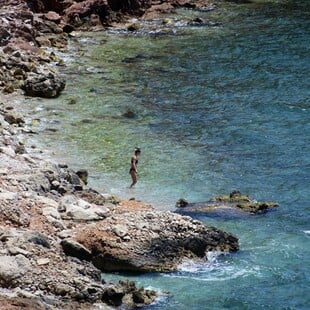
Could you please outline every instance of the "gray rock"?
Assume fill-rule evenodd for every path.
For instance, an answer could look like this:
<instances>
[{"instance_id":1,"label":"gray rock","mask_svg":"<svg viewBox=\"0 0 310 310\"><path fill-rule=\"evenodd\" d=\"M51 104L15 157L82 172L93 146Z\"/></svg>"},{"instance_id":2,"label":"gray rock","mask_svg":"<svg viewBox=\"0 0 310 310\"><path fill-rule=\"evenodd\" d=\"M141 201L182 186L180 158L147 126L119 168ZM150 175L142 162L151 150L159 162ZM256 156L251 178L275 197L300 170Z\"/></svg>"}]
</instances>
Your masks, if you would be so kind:
<instances>
[{"instance_id":1,"label":"gray rock","mask_svg":"<svg viewBox=\"0 0 310 310\"><path fill-rule=\"evenodd\" d=\"M52 217L52 218L60 220L61 218L60 214L59 213L56 208L50 207L46 207L42 209L42 212L44 216L48 217Z\"/></svg>"},{"instance_id":2,"label":"gray rock","mask_svg":"<svg viewBox=\"0 0 310 310\"><path fill-rule=\"evenodd\" d=\"M112 231L118 236L122 238L125 237L128 233L128 229L126 225L118 224L117 226L116 224Z\"/></svg>"},{"instance_id":3,"label":"gray rock","mask_svg":"<svg viewBox=\"0 0 310 310\"><path fill-rule=\"evenodd\" d=\"M34 96L47 98L51 98L59 96L61 92L65 87L65 80L60 77L56 75L51 72L47 74L42 74L29 73L27 77L22 86L22 88L27 96Z\"/></svg>"},{"instance_id":4,"label":"gray rock","mask_svg":"<svg viewBox=\"0 0 310 310\"><path fill-rule=\"evenodd\" d=\"M61 241L61 245L66 255L76 257L82 260L90 260L91 256L91 252L85 247L81 244L71 239L66 239Z\"/></svg>"},{"instance_id":5,"label":"gray rock","mask_svg":"<svg viewBox=\"0 0 310 310\"><path fill-rule=\"evenodd\" d=\"M80 221L95 221L99 220L103 218L101 215L99 215L91 209L84 209L78 206L71 206L69 210L67 210L66 215L73 220Z\"/></svg>"},{"instance_id":6,"label":"gray rock","mask_svg":"<svg viewBox=\"0 0 310 310\"><path fill-rule=\"evenodd\" d=\"M174 213L157 211L140 211L117 214L109 217L95 225L88 226L76 236L76 239L87 248L92 250L93 255L92 260L95 266L104 271L127 271L150 272L166 272L176 270L179 264L186 258L197 259L206 258L209 251L223 252L236 251L239 247L237 238L230 234L215 228L206 226L199 222L188 217L184 217ZM120 242L119 238L122 238L124 242Z\"/></svg>"},{"instance_id":7,"label":"gray rock","mask_svg":"<svg viewBox=\"0 0 310 310\"><path fill-rule=\"evenodd\" d=\"M1 192L0 193L0 200L13 200L17 198L17 193L13 192L5 191Z\"/></svg>"},{"instance_id":8,"label":"gray rock","mask_svg":"<svg viewBox=\"0 0 310 310\"><path fill-rule=\"evenodd\" d=\"M106 207L93 205L82 199L76 197L72 195L66 195L60 201L58 210L65 212L65 216L78 221L86 221L99 220L104 218L109 211Z\"/></svg>"},{"instance_id":9,"label":"gray rock","mask_svg":"<svg viewBox=\"0 0 310 310\"><path fill-rule=\"evenodd\" d=\"M32 243L42 246L46 248L51 248L51 246L47 236L42 233L33 231L29 231L25 233L25 240Z\"/></svg>"},{"instance_id":10,"label":"gray rock","mask_svg":"<svg viewBox=\"0 0 310 310\"><path fill-rule=\"evenodd\" d=\"M10 146L1 146L0 148L0 152L5 154L12 158L14 158L16 155L15 150Z\"/></svg>"},{"instance_id":11,"label":"gray rock","mask_svg":"<svg viewBox=\"0 0 310 310\"><path fill-rule=\"evenodd\" d=\"M31 267L30 261L24 256L19 254L20 255L12 256L2 256L0 260L0 282L1 286L6 287L14 286L14 280L21 277L26 274Z\"/></svg>"}]
</instances>

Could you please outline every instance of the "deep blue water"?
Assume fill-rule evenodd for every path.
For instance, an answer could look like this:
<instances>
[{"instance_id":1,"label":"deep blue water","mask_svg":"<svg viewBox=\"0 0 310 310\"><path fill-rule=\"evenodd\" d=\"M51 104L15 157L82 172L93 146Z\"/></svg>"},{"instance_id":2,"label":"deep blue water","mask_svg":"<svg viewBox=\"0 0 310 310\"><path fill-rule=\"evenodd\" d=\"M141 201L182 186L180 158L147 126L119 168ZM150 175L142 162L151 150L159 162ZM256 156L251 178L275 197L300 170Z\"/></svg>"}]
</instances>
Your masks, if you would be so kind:
<instances>
[{"instance_id":1,"label":"deep blue water","mask_svg":"<svg viewBox=\"0 0 310 310\"><path fill-rule=\"evenodd\" d=\"M139 276L103 275L105 279L130 278L142 285L171 293L150 309L309 309L309 255L310 227L309 223L310 121L310 1L276 1L271 3L237 5L233 4L222 4L222 8L208 13L181 10L178 16L185 18L199 17L223 23L218 27L178 27L175 35L160 36L107 33L78 34L69 47L72 56L66 56L65 75L70 76L66 90L60 98L53 100L26 100L28 106L36 109L35 117L41 120L37 125L47 149L55 151L55 156L77 168L87 168L90 172L90 185L103 192L107 191L124 198L133 197L154 204L158 209L173 210L176 201L181 197L193 202L203 201L220 194L226 194L235 188L258 200L273 200L281 204L277 210L266 214L239 218L228 218L200 216L201 221L233 233L240 238L240 252L231 255L211 257L208 262L198 264L186 263L177 273ZM136 189L129 190L129 162L135 145L143 148L139 164L140 177ZM131 119L122 115L131 110L137 115ZM67 104L74 99L77 104ZM46 128L58 129L56 133Z\"/></svg>"}]
</instances>

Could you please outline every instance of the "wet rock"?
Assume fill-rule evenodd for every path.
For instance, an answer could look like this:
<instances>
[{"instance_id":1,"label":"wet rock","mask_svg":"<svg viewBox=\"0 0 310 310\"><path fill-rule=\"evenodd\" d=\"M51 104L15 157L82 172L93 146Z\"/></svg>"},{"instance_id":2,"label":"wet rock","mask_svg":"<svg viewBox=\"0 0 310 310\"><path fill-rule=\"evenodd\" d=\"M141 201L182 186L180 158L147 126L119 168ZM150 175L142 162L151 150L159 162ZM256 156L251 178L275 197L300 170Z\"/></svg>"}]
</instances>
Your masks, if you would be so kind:
<instances>
[{"instance_id":1,"label":"wet rock","mask_svg":"<svg viewBox=\"0 0 310 310\"><path fill-rule=\"evenodd\" d=\"M80 169L82 170L79 170L76 172L77 176L81 179L84 184L87 185L88 181L87 179L88 177L88 171L84 169Z\"/></svg>"},{"instance_id":2,"label":"wet rock","mask_svg":"<svg viewBox=\"0 0 310 310\"><path fill-rule=\"evenodd\" d=\"M9 113L5 113L4 116L4 120L10 124L12 124L23 125L25 122L21 116L15 115Z\"/></svg>"},{"instance_id":3,"label":"wet rock","mask_svg":"<svg viewBox=\"0 0 310 310\"><path fill-rule=\"evenodd\" d=\"M221 214L224 216L229 214L233 216L233 212L237 212L245 214L247 213L254 214L263 213L278 206L277 202L260 202L253 200L247 195L243 194L238 191L234 191L227 195L218 196L206 202L191 203L185 202L181 199L177 202L176 206L178 207L177 212L184 214L197 213L210 213L208 214L216 213Z\"/></svg>"},{"instance_id":4,"label":"wet rock","mask_svg":"<svg viewBox=\"0 0 310 310\"><path fill-rule=\"evenodd\" d=\"M105 289L102 298L103 301L109 305L116 307L120 306L122 304L122 300L125 295L124 290L119 287L115 287L114 285L106 288Z\"/></svg>"},{"instance_id":5,"label":"wet rock","mask_svg":"<svg viewBox=\"0 0 310 310\"><path fill-rule=\"evenodd\" d=\"M107 285L103 292L102 299L105 303L114 307L118 307L124 305L128 309L132 309L140 307L151 304L156 299L157 295L154 291L136 287L135 283L127 280L128 281L121 281L116 285Z\"/></svg>"},{"instance_id":6,"label":"wet rock","mask_svg":"<svg viewBox=\"0 0 310 310\"><path fill-rule=\"evenodd\" d=\"M51 73L45 74L47 75L41 74L29 73L27 77L22 86L22 88L27 96L35 96L47 98L53 98L58 96L65 87L65 83L64 79L50 72Z\"/></svg>"},{"instance_id":7,"label":"wet rock","mask_svg":"<svg viewBox=\"0 0 310 310\"><path fill-rule=\"evenodd\" d=\"M136 116L136 113L130 110L127 111L122 115L123 117L131 119L136 118L137 114Z\"/></svg>"},{"instance_id":8,"label":"wet rock","mask_svg":"<svg viewBox=\"0 0 310 310\"><path fill-rule=\"evenodd\" d=\"M132 23L127 26L127 30L131 32L138 31L141 27L142 26L138 23Z\"/></svg>"},{"instance_id":9,"label":"wet rock","mask_svg":"<svg viewBox=\"0 0 310 310\"><path fill-rule=\"evenodd\" d=\"M182 208L187 206L188 205L188 201L186 199L182 198L181 198L177 201L176 205L177 207Z\"/></svg>"}]
</instances>

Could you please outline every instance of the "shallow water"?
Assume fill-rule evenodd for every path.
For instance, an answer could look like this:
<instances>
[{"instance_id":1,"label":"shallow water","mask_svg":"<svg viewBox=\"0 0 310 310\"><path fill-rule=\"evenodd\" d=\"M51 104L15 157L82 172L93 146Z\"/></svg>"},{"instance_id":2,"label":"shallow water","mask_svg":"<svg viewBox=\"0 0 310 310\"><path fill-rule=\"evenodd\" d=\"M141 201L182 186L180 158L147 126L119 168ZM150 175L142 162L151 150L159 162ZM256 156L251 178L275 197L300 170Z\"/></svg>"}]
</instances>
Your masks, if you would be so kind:
<instances>
[{"instance_id":1,"label":"shallow water","mask_svg":"<svg viewBox=\"0 0 310 310\"><path fill-rule=\"evenodd\" d=\"M204 222L236 234L240 239L240 251L234 254L216 257L207 262L183 265L179 272L165 275L119 276L136 280L138 284L172 292L151 309L309 309L309 207L310 138L309 112L310 102L309 57L310 27L309 1L277 1L273 4L262 3L241 5L227 4L221 9L206 13L189 11L178 12L185 18L198 16L213 21L224 22L220 27L177 27L176 35L160 36L130 35L111 33L79 34L71 43L69 49L73 57L67 55L64 73L70 75L66 90L57 100L27 99L25 107L34 109L35 127L42 132L42 141L48 150L54 150L59 159L77 168L87 168L90 172L90 185L103 192L108 191L123 198L133 197L154 204L158 209L173 210L176 202L181 196L192 202L207 200L214 196L238 189L258 200L271 200L279 202L280 206L276 211L263 215L240 218L198 217ZM130 178L128 173L130 157L135 146L143 148L139 164L140 178L136 188L129 191ZM122 115L130 110L136 114L133 119ZM104 275L104 278L116 279L116 275Z\"/></svg>"}]
</instances>

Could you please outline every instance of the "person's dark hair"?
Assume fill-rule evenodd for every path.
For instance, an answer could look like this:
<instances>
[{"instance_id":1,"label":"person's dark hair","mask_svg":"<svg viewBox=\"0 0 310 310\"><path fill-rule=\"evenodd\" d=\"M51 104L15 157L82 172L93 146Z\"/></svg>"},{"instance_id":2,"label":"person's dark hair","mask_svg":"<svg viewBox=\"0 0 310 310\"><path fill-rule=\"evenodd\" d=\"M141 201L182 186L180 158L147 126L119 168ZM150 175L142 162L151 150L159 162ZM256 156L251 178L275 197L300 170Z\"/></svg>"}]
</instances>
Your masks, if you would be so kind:
<instances>
[{"instance_id":1,"label":"person's dark hair","mask_svg":"<svg viewBox=\"0 0 310 310\"><path fill-rule=\"evenodd\" d=\"M136 147L135 150L135 154L140 153L141 153L141 149L138 147Z\"/></svg>"}]
</instances>

